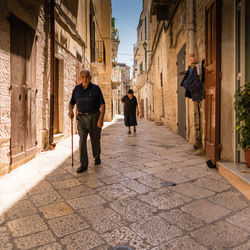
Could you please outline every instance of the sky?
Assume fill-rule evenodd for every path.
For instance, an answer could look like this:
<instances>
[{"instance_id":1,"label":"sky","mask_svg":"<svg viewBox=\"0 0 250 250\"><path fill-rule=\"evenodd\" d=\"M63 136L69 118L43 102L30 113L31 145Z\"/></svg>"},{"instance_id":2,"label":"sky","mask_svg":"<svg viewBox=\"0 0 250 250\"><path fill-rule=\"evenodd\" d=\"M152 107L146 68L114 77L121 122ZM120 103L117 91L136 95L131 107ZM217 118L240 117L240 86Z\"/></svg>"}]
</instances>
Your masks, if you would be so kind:
<instances>
[{"instance_id":1,"label":"sky","mask_svg":"<svg viewBox=\"0 0 250 250\"><path fill-rule=\"evenodd\" d=\"M137 27L139 20L140 14L142 10L142 4L143 0L112 0L112 17L115 17L115 27L119 29L119 34L120 42L118 50L118 63L125 63L131 67L132 67L133 63L133 47L136 42L137 38Z\"/></svg>"}]
</instances>

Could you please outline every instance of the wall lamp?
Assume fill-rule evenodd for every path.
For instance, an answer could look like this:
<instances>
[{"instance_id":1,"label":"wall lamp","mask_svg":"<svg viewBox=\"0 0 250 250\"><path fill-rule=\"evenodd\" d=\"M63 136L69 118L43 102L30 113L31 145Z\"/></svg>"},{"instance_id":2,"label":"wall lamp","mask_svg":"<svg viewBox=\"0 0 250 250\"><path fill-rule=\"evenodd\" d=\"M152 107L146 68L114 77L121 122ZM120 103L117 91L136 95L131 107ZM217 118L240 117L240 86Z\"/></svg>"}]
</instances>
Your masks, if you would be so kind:
<instances>
[{"instance_id":1,"label":"wall lamp","mask_svg":"<svg viewBox=\"0 0 250 250\"><path fill-rule=\"evenodd\" d=\"M146 41L144 41L143 46L143 47L146 53L147 52L152 52L152 50L147 50L147 45Z\"/></svg>"}]
</instances>

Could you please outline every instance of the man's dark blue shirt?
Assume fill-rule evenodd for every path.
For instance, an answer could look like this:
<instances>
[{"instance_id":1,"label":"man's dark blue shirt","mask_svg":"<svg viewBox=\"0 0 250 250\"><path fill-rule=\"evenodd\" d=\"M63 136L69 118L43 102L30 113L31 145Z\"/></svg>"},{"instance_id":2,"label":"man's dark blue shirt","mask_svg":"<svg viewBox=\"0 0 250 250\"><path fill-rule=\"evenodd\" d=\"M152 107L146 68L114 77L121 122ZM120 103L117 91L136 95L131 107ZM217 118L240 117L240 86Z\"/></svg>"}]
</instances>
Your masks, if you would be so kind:
<instances>
[{"instance_id":1,"label":"man's dark blue shirt","mask_svg":"<svg viewBox=\"0 0 250 250\"><path fill-rule=\"evenodd\" d=\"M71 99L70 104L73 105L77 104L78 112L85 113L95 112L99 111L100 105L105 104L105 103L100 87L92 83L89 83L88 88L84 89L81 83L74 88Z\"/></svg>"}]
</instances>

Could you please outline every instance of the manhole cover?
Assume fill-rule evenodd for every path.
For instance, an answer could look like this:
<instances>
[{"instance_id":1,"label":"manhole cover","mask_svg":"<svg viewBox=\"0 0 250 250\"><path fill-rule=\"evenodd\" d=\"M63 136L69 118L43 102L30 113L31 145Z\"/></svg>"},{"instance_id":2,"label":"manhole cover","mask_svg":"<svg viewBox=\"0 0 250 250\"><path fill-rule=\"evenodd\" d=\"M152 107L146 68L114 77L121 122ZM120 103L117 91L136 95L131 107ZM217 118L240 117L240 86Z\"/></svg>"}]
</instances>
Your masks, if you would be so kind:
<instances>
[{"instance_id":1,"label":"manhole cover","mask_svg":"<svg viewBox=\"0 0 250 250\"><path fill-rule=\"evenodd\" d=\"M125 246L117 246L119 247L115 247L114 250L132 250L132 248Z\"/></svg>"},{"instance_id":2,"label":"manhole cover","mask_svg":"<svg viewBox=\"0 0 250 250\"><path fill-rule=\"evenodd\" d=\"M167 187L174 186L176 186L176 183L168 181L167 181L163 184Z\"/></svg>"}]
</instances>

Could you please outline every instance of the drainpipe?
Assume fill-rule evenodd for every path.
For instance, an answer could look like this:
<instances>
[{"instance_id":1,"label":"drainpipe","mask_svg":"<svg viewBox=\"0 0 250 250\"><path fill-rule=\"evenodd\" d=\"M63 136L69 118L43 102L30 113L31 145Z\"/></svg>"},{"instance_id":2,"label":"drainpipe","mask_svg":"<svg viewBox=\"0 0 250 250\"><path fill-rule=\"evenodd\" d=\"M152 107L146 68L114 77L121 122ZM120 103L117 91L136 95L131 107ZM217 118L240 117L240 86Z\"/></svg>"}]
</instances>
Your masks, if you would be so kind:
<instances>
[{"instance_id":1,"label":"drainpipe","mask_svg":"<svg viewBox=\"0 0 250 250\"><path fill-rule=\"evenodd\" d=\"M189 50L190 62L192 63L196 63L196 59L194 47L194 0L189 0ZM195 133L196 141L194 146L195 148L199 148L202 144L201 139L201 123L200 118L201 120L200 113L200 103L198 102L195 106L195 112L194 116L195 124ZM197 114L198 112L198 116L197 118ZM189 106L188 109L189 111ZM197 121L198 119L198 123Z\"/></svg>"},{"instance_id":2,"label":"drainpipe","mask_svg":"<svg viewBox=\"0 0 250 250\"><path fill-rule=\"evenodd\" d=\"M195 60L194 45L194 0L189 0L189 54L191 63L195 62L196 58Z\"/></svg>"},{"instance_id":3,"label":"drainpipe","mask_svg":"<svg viewBox=\"0 0 250 250\"><path fill-rule=\"evenodd\" d=\"M55 58L55 25L54 12L55 4L54 0L50 0L50 35L51 33L50 42L50 119L49 138L49 144L50 146L53 145L54 129L54 92L55 94L54 87L54 78Z\"/></svg>"}]
</instances>

